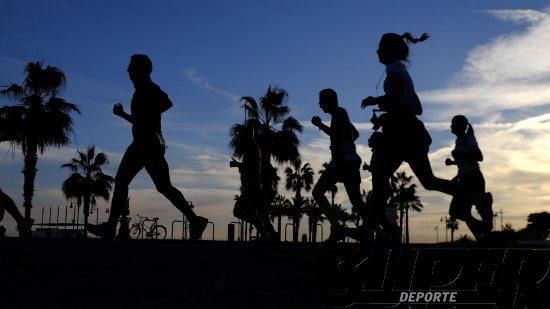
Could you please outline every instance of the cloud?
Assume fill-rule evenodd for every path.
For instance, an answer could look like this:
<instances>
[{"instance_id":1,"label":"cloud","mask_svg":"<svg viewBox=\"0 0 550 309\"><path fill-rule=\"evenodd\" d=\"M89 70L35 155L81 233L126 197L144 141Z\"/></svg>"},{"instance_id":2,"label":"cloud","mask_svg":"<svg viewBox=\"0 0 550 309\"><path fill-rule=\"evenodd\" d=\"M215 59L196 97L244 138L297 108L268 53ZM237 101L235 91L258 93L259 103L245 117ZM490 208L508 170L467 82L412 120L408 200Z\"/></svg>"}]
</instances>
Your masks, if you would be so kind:
<instances>
[{"instance_id":1,"label":"cloud","mask_svg":"<svg viewBox=\"0 0 550 309\"><path fill-rule=\"evenodd\" d=\"M530 9L521 9L513 10L505 9L503 10L486 10L482 12L488 13L500 19L507 21L512 21L518 23L533 23L541 21L547 17L546 13Z\"/></svg>"},{"instance_id":2,"label":"cloud","mask_svg":"<svg viewBox=\"0 0 550 309\"><path fill-rule=\"evenodd\" d=\"M523 30L498 36L486 44L478 46L471 50L466 60L463 69L452 80L446 88L426 91L419 94L423 102L441 104L449 106L435 116L448 118L450 113L461 113L473 115L493 113L506 110L516 110L531 107L548 105L550 101L550 51L547 47L550 43L550 14L546 12L530 10L491 10L486 12L498 18L508 21L521 22L528 26Z\"/></svg>"},{"instance_id":3,"label":"cloud","mask_svg":"<svg viewBox=\"0 0 550 309\"><path fill-rule=\"evenodd\" d=\"M206 78L199 75L196 69L191 68L184 70L186 77L192 82L199 87L218 94L228 98L236 102L240 100L240 96L234 94L224 90L218 88L211 85L210 81Z\"/></svg>"}]
</instances>

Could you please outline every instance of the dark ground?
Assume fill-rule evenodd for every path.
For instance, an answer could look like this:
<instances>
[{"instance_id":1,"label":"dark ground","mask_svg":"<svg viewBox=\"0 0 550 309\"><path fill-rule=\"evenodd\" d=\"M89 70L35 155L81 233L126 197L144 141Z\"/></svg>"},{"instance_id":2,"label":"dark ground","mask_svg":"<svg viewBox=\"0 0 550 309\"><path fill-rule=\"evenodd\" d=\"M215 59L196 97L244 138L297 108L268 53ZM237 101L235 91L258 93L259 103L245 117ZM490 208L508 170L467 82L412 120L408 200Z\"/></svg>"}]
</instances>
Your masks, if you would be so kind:
<instances>
[{"instance_id":1,"label":"dark ground","mask_svg":"<svg viewBox=\"0 0 550 309\"><path fill-rule=\"evenodd\" d=\"M361 249L355 246L344 245L334 248L301 244L288 244L272 245L253 243L236 243L206 241L194 243L183 241L145 241L112 242L93 240L40 240L24 241L16 239L2 239L0 243L0 309L23 308L263 308L314 308L325 302L324 289L328 286L339 286L337 266L342 260L354 265L370 252L377 252L378 257L386 256L389 248ZM436 280L429 255L437 252L438 259L455 258L449 265L459 264L456 259L487 257L487 249L480 249L474 254L463 254L469 249L459 248L447 249L417 245L405 249L393 248L394 252L399 250L397 273L407 273L405 260L415 261L419 251L426 256L425 263L417 263L416 273L431 269L430 280ZM532 259L532 265L536 265L538 279L543 277L539 274L550 261L550 250L544 249L542 255ZM374 264L362 270L365 277L375 277L385 264L383 259L382 263ZM509 271L517 270L522 264L517 264L510 253ZM516 257L531 255L531 249L516 249ZM511 273L500 276L503 282L520 278ZM418 275L414 284L422 287L424 277ZM326 303L346 305L350 298L342 302L330 300ZM395 280L394 286L399 287L401 281L406 283L410 280L404 276L403 280ZM504 249L496 249L495 257L498 261ZM550 288L547 277L541 289ZM504 289L513 292L517 284ZM354 280L346 276L345 282Z\"/></svg>"}]
</instances>

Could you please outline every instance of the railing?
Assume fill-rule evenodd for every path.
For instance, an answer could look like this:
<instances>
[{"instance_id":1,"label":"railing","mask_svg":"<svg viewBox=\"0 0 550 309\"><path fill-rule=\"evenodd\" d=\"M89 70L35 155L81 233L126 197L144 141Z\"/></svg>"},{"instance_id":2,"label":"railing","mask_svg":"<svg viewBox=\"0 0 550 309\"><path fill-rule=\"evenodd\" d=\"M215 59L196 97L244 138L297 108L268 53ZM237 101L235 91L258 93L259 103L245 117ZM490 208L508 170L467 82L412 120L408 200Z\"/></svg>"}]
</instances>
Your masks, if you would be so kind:
<instances>
[{"instance_id":1,"label":"railing","mask_svg":"<svg viewBox=\"0 0 550 309\"><path fill-rule=\"evenodd\" d=\"M77 216L78 216L76 207L74 207L73 214L73 218L71 223L67 223L68 211L69 206L65 206L65 216L63 224L59 222L60 216L60 206L57 206L56 218L56 222L52 224L52 207L49 207L48 223L44 222L44 215L45 207L42 207L41 214L41 222L37 222L32 225L35 226L40 226L40 228L49 227L57 227L55 228L63 227L65 228L73 226L73 230L85 226L77 221Z\"/></svg>"},{"instance_id":2,"label":"railing","mask_svg":"<svg viewBox=\"0 0 550 309\"><path fill-rule=\"evenodd\" d=\"M187 239L188 229L188 223L186 219L185 218L182 220L173 220L171 224L171 239L174 239L174 224L177 223L182 223L182 240Z\"/></svg>"},{"instance_id":3,"label":"railing","mask_svg":"<svg viewBox=\"0 0 550 309\"><path fill-rule=\"evenodd\" d=\"M228 224L232 224L234 225L238 224L239 226L240 231L238 241L243 241L243 226L241 222L237 221L233 221Z\"/></svg>"},{"instance_id":4,"label":"railing","mask_svg":"<svg viewBox=\"0 0 550 309\"><path fill-rule=\"evenodd\" d=\"M207 224L211 224L212 226L212 239L211 239L212 241L215 240L215 224L213 222L209 221L208 222Z\"/></svg>"}]
</instances>

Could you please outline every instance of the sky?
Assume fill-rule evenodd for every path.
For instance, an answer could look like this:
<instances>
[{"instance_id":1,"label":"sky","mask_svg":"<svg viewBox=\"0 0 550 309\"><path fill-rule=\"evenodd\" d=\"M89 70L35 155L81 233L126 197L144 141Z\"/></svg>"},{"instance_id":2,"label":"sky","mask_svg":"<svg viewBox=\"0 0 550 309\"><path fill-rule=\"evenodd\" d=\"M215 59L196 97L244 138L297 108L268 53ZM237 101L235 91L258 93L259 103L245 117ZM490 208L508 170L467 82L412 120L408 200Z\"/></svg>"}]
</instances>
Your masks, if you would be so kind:
<instances>
[{"instance_id":1,"label":"sky","mask_svg":"<svg viewBox=\"0 0 550 309\"><path fill-rule=\"evenodd\" d=\"M366 142L371 133L370 110L360 110L362 98L383 94L384 67L378 61L376 53L380 36L387 32L430 33L431 39L411 47L409 70L424 108L422 117L433 139L429 155L435 175L449 179L456 175L456 168L443 165L455 143L449 128L450 120L456 114L465 114L474 126L477 139L485 158L481 165L489 191L493 193L495 211L503 210L504 220L517 228L523 228L530 213L550 210L550 25L550 12L547 1L171 1L0 1L0 85L22 82L24 65L30 61L42 61L65 71L68 84L60 96L79 106L83 114L74 116L75 131L70 148L48 150L39 157L33 215L39 223L41 210L68 205L59 189L70 171L59 168L87 146L92 144L108 155L110 163L104 170L114 176L123 153L132 140L130 126L112 114L112 105L121 102L128 112L133 89L126 72L129 57L137 52L149 55L153 62L152 78L170 97L175 106L163 115L163 132L168 143L166 155L173 183L195 206L196 212L211 219L216 224L216 239L226 239L227 224L232 221L233 196L238 193L240 183L238 171L230 168L229 128L245 118L238 99L242 96L260 97L271 84L289 92L288 102L291 112L306 128L300 137L302 161L311 163L316 171L330 158L328 137L309 124L311 117L318 114L326 122L330 118L318 108L318 90L331 87L337 91L341 106L347 109L351 119L360 130L358 153L367 163L371 154ZM439 220L447 214L450 197L420 188L419 195L424 206L422 213L410 213L411 238L412 242L435 242L437 225L440 241L444 236L444 225ZM182 215L155 188L146 172L142 171L130 186L131 214L160 218L160 222L167 226ZM0 147L0 188L22 206L23 164L19 149L10 152L10 145L4 142ZM351 206L342 187L335 200L347 208ZM106 220L109 202L99 202L99 220ZM3 222L10 235L15 235L14 221L8 216ZM362 189L370 190L370 174L362 171ZM457 235L469 234L464 223L460 223ZM10 100L0 97L0 105L13 104ZM294 194L281 187L280 193L289 197ZM401 169L410 172L406 163Z\"/></svg>"}]
</instances>

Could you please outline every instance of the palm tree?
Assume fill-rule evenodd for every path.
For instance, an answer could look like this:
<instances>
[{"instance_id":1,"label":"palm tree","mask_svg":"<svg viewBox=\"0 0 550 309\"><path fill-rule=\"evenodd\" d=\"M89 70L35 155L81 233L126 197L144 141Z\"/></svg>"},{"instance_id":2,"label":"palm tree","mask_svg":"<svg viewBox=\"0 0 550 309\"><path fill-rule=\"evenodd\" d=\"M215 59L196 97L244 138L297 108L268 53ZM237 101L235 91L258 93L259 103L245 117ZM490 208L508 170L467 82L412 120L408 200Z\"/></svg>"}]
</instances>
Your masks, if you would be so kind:
<instances>
[{"instance_id":1,"label":"palm tree","mask_svg":"<svg viewBox=\"0 0 550 309\"><path fill-rule=\"evenodd\" d=\"M355 222L355 217L354 215L349 213L341 204L336 204L334 205L335 209L335 213L338 221L342 223L344 225L346 225L346 222Z\"/></svg>"},{"instance_id":2,"label":"palm tree","mask_svg":"<svg viewBox=\"0 0 550 309\"><path fill-rule=\"evenodd\" d=\"M311 242L317 242L317 226L319 222L324 222L325 218L322 211L313 198L307 198L304 202L304 212L308 217L308 224L309 228L308 230L309 234L309 238Z\"/></svg>"},{"instance_id":3,"label":"palm tree","mask_svg":"<svg viewBox=\"0 0 550 309\"><path fill-rule=\"evenodd\" d=\"M80 112L77 106L56 96L65 85L65 75L59 68L51 66L43 67L42 62L29 62L25 69L25 79L22 85L12 84L0 90L0 95L10 97L19 101L21 115L17 116L22 122L20 136L12 142L21 147L24 158L24 167L23 171L24 179L23 191L25 214L25 218L29 220L32 206L32 200L34 193L34 183L37 170L38 150L42 155L46 148L53 146L59 148L68 146L70 142L68 135L73 131L73 123L70 112Z\"/></svg>"},{"instance_id":4,"label":"palm tree","mask_svg":"<svg viewBox=\"0 0 550 309\"><path fill-rule=\"evenodd\" d=\"M459 224L457 220L453 218L449 218L446 222L446 228L451 230L451 241L453 244L454 240L454 232L459 229L458 228Z\"/></svg>"},{"instance_id":5,"label":"palm tree","mask_svg":"<svg viewBox=\"0 0 550 309\"><path fill-rule=\"evenodd\" d=\"M302 131L302 125L293 117L289 116L290 110L286 103L287 94L285 90L270 86L264 96L260 98L259 104L254 98L247 96L241 98L242 106L245 110L245 120L243 124L235 124L230 131L231 140L230 146L233 150L233 156L241 158L252 149L257 153L260 161L259 176L263 200L259 201L260 205L259 215L264 223L269 224L269 209L276 195L279 178L277 174L277 169L272 165L272 161L281 164L298 160L300 156L298 150L299 141L296 133Z\"/></svg>"},{"instance_id":6,"label":"palm tree","mask_svg":"<svg viewBox=\"0 0 550 309\"><path fill-rule=\"evenodd\" d=\"M293 168L288 166L285 170L286 178L286 189L294 191L296 193L293 201L293 241L297 243L299 230L300 220L303 213L303 208L305 200L301 194L303 188L308 193L312 188L314 172L309 163L306 163L302 166L301 160L297 160L293 162Z\"/></svg>"},{"instance_id":7,"label":"palm tree","mask_svg":"<svg viewBox=\"0 0 550 309\"><path fill-rule=\"evenodd\" d=\"M411 183L414 177L410 176L407 176L405 172L397 172L395 176L391 177L393 193L390 202L390 203L399 209L400 213L400 227L403 232L403 219L405 216L405 240L408 245L409 243L409 210L420 212L422 211L423 206L416 193L416 185Z\"/></svg>"},{"instance_id":8,"label":"palm tree","mask_svg":"<svg viewBox=\"0 0 550 309\"><path fill-rule=\"evenodd\" d=\"M291 201L284 196L277 194L274 199L271 205L270 210L270 218L272 221L277 218L277 231L280 237L281 233L281 229L282 219L283 216L287 216L292 205Z\"/></svg>"},{"instance_id":9,"label":"palm tree","mask_svg":"<svg viewBox=\"0 0 550 309\"><path fill-rule=\"evenodd\" d=\"M114 180L112 176L107 175L102 172L102 166L108 163L107 156L101 152L96 154L95 150L95 146L89 146L85 152L78 151L79 158L72 158L70 162L62 165L62 168L69 168L73 173L63 182L62 189L64 196L68 199L77 199L77 205L83 204L84 220L85 226L88 222L88 217L91 211L96 204L96 198L102 198L108 201L110 194Z\"/></svg>"}]
</instances>

